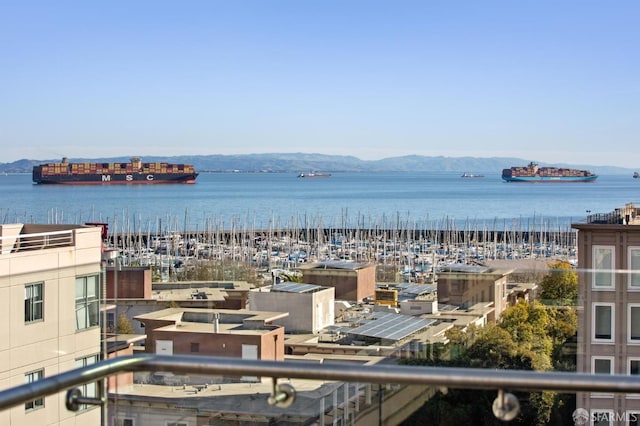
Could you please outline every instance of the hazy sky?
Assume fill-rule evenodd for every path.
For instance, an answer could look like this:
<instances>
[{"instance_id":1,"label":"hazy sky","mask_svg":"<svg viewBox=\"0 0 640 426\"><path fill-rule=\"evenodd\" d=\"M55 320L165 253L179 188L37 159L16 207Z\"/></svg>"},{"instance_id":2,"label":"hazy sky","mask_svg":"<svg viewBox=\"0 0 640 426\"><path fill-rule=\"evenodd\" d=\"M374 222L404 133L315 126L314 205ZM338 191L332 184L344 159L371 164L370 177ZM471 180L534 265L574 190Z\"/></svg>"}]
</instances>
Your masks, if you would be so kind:
<instances>
[{"instance_id":1,"label":"hazy sky","mask_svg":"<svg viewBox=\"0 0 640 426\"><path fill-rule=\"evenodd\" d=\"M409 154L482 157L512 156L541 162L640 167L640 1L564 0L444 1L307 0L63 1L0 1L0 163L29 158L235 154L274 152L302 152L347 155L369 160Z\"/></svg>"}]
</instances>

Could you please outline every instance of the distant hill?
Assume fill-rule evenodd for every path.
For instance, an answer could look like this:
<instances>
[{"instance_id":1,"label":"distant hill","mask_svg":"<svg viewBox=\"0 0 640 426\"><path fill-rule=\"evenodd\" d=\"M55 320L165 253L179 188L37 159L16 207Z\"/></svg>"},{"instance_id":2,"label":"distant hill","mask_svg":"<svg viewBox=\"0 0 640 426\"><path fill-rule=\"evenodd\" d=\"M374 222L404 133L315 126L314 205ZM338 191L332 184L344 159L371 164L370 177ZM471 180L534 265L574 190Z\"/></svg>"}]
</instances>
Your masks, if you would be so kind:
<instances>
[{"instance_id":1,"label":"distant hill","mask_svg":"<svg viewBox=\"0 0 640 426\"><path fill-rule=\"evenodd\" d=\"M510 157L481 158L477 157L450 157L438 156L434 157L414 155L387 158L379 160L362 160L352 156L346 156L302 153L272 153L268 154L175 156L171 157L143 156L142 160L146 162L192 163L198 172L249 172L296 173L313 171L332 172L412 172L416 171L431 172L463 172L493 174L499 174L503 168L528 164L529 160ZM31 160L24 159L9 163L0 163L0 173L31 173L34 165L50 162L59 162L59 159ZM567 167L587 169L600 174L632 174L634 170L615 166L597 166L569 164L546 163L538 159L540 164L546 166ZM113 157L111 158L69 158L69 162L127 162L131 157Z\"/></svg>"}]
</instances>

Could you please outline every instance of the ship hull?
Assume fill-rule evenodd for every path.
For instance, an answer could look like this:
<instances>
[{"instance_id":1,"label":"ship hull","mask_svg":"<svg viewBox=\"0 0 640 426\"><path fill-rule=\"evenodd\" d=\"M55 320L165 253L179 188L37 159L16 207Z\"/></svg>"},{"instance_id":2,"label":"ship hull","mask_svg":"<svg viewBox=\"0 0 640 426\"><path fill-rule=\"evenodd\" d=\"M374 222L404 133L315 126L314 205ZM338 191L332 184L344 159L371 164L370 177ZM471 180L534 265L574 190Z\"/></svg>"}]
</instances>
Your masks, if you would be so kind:
<instances>
[{"instance_id":1,"label":"ship hull","mask_svg":"<svg viewBox=\"0 0 640 426\"><path fill-rule=\"evenodd\" d=\"M185 173L181 174L173 173L142 173L120 174L89 174L75 175L71 174L67 175L43 176L34 171L33 180L34 184L59 185L98 185L121 184L194 184L196 180L198 173Z\"/></svg>"}]
</instances>

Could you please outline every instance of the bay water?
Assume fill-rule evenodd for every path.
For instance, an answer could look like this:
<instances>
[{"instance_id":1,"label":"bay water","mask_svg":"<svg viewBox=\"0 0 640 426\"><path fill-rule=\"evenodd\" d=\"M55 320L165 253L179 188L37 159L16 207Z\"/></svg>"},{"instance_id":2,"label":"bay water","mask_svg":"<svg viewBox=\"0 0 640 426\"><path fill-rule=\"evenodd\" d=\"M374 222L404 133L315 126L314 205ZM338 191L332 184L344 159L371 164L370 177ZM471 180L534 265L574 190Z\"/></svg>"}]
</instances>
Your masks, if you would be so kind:
<instances>
[{"instance_id":1,"label":"bay water","mask_svg":"<svg viewBox=\"0 0 640 426\"><path fill-rule=\"evenodd\" d=\"M304 179L288 173L201 173L195 185L33 185L30 174L0 175L0 223L54 223L77 224L88 222L105 222L110 224L110 230L155 231L159 228L192 231L212 229L248 229L331 227L391 228L402 226L420 229L435 229L447 226L471 226L492 229L546 227L568 229L571 223L583 221L588 213L607 213L627 203L639 201L640 180L626 175L602 175L595 183L505 183L498 174L477 178L462 178L460 173L413 172L409 173L335 173L329 178Z\"/></svg>"}]
</instances>

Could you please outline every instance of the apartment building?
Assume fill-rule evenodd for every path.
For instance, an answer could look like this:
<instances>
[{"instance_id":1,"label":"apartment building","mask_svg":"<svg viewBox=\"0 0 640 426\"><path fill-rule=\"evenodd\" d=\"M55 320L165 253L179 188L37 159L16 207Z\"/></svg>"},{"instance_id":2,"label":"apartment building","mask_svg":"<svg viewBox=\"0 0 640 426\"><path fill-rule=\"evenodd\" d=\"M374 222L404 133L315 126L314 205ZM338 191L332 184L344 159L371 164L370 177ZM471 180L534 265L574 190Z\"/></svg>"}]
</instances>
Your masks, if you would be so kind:
<instances>
[{"instance_id":1,"label":"apartment building","mask_svg":"<svg viewBox=\"0 0 640 426\"><path fill-rule=\"evenodd\" d=\"M101 229L97 227L64 225L6 224L0 226L0 388L5 389L97 362L100 358L100 330L99 326L101 255ZM77 412L68 411L65 406L65 394L61 393L31 401L0 413L0 425L76 425L101 424L101 411L99 407L89 406ZM86 396L96 396L96 384L88 384L81 389Z\"/></svg>"},{"instance_id":2,"label":"apartment building","mask_svg":"<svg viewBox=\"0 0 640 426\"><path fill-rule=\"evenodd\" d=\"M588 216L586 223L572 224L573 228L578 230L578 267L579 275L577 372L605 374L623 374L640 375L640 211L631 204L610 213ZM620 394L578 393L576 407L590 413L592 424L614 424L635 425L640 424L640 395Z\"/></svg>"}]
</instances>

